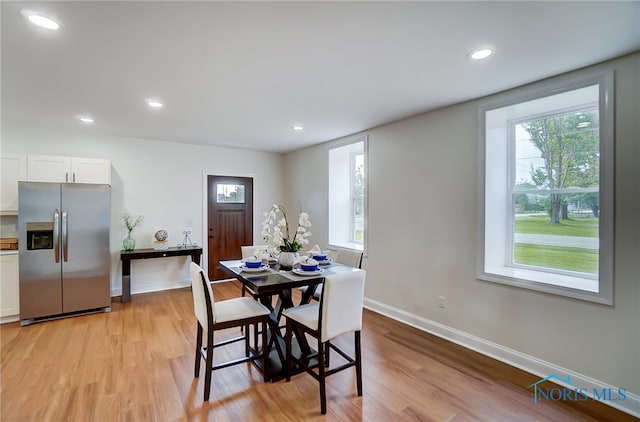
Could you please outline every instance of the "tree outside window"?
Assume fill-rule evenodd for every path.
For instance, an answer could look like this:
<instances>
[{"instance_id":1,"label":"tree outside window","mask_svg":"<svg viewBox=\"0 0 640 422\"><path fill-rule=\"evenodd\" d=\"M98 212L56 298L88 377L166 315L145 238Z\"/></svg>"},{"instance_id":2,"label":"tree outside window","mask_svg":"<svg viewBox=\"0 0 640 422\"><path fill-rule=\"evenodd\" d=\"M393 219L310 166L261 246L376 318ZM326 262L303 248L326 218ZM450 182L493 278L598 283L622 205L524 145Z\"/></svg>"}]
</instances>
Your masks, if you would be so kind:
<instances>
[{"instance_id":1,"label":"tree outside window","mask_svg":"<svg viewBox=\"0 0 640 422\"><path fill-rule=\"evenodd\" d=\"M608 304L612 304L613 280L613 106L613 72L596 73L580 78L561 78L557 81L546 81L498 96L481 103L478 108L481 125L479 138L480 178L478 273L479 279Z\"/></svg>"}]
</instances>

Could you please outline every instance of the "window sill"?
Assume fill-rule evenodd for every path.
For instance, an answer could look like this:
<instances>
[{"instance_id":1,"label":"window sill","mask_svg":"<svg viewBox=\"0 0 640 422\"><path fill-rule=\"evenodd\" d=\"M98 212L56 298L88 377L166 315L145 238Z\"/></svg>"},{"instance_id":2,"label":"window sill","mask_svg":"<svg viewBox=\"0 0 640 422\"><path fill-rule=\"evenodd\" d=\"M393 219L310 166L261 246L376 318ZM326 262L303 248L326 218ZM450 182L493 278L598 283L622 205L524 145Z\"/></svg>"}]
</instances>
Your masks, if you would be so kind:
<instances>
[{"instance_id":1,"label":"window sill","mask_svg":"<svg viewBox=\"0 0 640 422\"><path fill-rule=\"evenodd\" d=\"M612 305L611 301L599 293L598 289L599 283L597 279L586 278L582 277L536 271L522 268L505 267L489 268L485 272L478 274L477 278L484 281L489 281L522 288L599 303L603 304Z\"/></svg>"}]
</instances>

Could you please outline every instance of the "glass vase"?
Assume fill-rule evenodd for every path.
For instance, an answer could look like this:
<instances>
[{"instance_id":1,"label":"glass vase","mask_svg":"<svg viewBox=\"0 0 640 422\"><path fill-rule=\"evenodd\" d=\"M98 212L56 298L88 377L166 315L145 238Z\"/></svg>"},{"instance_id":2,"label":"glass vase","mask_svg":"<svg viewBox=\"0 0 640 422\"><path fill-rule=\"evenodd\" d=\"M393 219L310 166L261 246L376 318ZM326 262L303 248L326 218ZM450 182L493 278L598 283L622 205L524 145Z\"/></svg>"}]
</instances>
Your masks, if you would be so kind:
<instances>
[{"instance_id":1,"label":"glass vase","mask_svg":"<svg viewBox=\"0 0 640 422\"><path fill-rule=\"evenodd\" d=\"M123 250L126 251L133 251L135 248L135 239L131 237L131 232L129 232L127 236L123 241Z\"/></svg>"}]
</instances>

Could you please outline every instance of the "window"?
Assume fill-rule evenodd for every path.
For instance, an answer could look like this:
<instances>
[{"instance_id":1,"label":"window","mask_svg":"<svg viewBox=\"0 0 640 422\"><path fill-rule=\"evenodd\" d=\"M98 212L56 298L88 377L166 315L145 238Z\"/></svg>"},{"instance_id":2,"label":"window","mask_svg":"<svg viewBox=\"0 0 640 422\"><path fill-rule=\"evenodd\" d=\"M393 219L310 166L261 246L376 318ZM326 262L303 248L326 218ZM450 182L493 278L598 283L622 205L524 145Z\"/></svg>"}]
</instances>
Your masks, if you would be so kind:
<instances>
[{"instance_id":1,"label":"window","mask_svg":"<svg viewBox=\"0 0 640 422\"><path fill-rule=\"evenodd\" d=\"M360 136L330 145L328 153L329 171L329 245L334 246L360 250L364 250L366 231L366 136Z\"/></svg>"},{"instance_id":2,"label":"window","mask_svg":"<svg viewBox=\"0 0 640 422\"><path fill-rule=\"evenodd\" d=\"M478 278L601 303L612 304L613 234L613 73L608 73L573 81L567 84L545 82L479 106L479 149L480 157Z\"/></svg>"},{"instance_id":3,"label":"window","mask_svg":"<svg viewBox=\"0 0 640 422\"><path fill-rule=\"evenodd\" d=\"M244 185L238 184L217 184L217 192L216 201L219 203L245 203L245 194Z\"/></svg>"}]
</instances>

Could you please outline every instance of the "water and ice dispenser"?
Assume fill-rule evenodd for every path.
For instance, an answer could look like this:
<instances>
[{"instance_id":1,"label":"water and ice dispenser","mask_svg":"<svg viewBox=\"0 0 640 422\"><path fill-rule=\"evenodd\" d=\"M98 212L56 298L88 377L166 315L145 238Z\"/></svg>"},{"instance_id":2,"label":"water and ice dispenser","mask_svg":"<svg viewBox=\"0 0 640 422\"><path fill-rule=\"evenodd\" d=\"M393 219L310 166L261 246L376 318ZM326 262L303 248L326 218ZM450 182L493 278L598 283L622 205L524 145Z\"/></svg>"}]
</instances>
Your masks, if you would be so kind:
<instances>
[{"instance_id":1,"label":"water and ice dispenser","mask_svg":"<svg viewBox=\"0 0 640 422\"><path fill-rule=\"evenodd\" d=\"M26 249L29 250L54 249L53 222L26 222L27 236L27 242Z\"/></svg>"}]
</instances>

